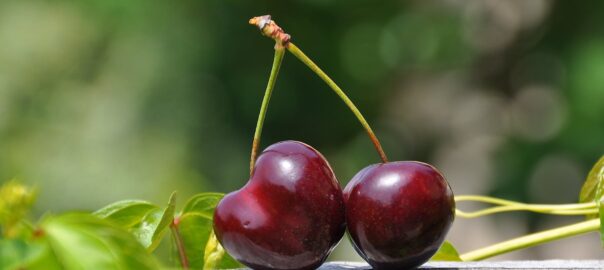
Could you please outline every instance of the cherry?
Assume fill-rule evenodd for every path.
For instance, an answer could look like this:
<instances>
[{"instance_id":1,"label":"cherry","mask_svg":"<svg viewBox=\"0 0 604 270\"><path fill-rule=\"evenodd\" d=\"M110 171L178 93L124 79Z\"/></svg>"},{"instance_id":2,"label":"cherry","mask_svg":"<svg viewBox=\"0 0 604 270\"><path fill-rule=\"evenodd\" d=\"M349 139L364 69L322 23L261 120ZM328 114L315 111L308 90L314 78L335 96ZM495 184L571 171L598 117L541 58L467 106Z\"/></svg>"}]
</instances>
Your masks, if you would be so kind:
<instances>
[{"instance_id":1,"label":"cherry","mask_svg":"<svg viewBox=\"0 0 604 270\"><path fill-rule=\"evenodd\" d=\"M412 161L398 161L371 165L356 174L344 190L344 198L346 206L346 218L349 235L358 253L375 269L405 269L419 266L431 258L441 245L454 219L455 205L453 194L451 189L443 175L430 165L424 163Z\"/></svg>"},{"instance_id":2,"label":"cherry","mask_svg":"<svg viewBox=\"0 0 604 270\"><path fill-rule=\"evenodd\" d=\"M254 269L314 269L320 266L343 236L345 229L345 218L343 196L338 182L329 164L321 154L310 146L298 141L287 141L274 144L265 149L256 162L251 178L244 187L225 196L216 207L214 217L214 230L219 241L229 254L242 263Z\"/></svg>"},{"instance_id":3,"label":"cherry","mask_svg":"<svg viewBox=\"0 0 604 270\"><path fill-rule=\"evenodd\" d=\"M258 27L263 35L275 40L275 54L273 66L261 108L252 145L250 164L253 172L255 156L267 106L284 51L289 51L322 79L342 100L357 118L367 133L383 163L369 166L357 174L346 188L343 195L346 206L345 215L349 233L356 249L374 268L393 269L416 267L428 260L437 250L444 240L454 218L455 205L452 191L443 176L432 165L416 162L389 162L377 137L361 113L340 87L291 41L291 37L267 15L251 18L249 23ZM323 244L314 249L328 252L316 252L316 258L326 255L336 242L329 232L337 222L339 209L309 207L323 213L308 213L306 206L327 205L336 207L337 202L309 201L297 199L292 204L282 203L309 191L308 198L321 197L328 193L337 198L336 187L328 191L313 187L301 192L282 183L289 192L285 192L273 199L265 195L266 190L273 190L267 176L276 173L269 170L275 168L278 175L283 175L279 166L270 165L259 176L257 171L244 189L224 198L224 213L217 211L219 219L230 218L229 220L215 220L215 228L228 227L232 235L219 235L228 251L250 266L262 266L266 268L317 268L325 258L315 259L308 258L294 263L302 255L296 255L301 248L294 248L302 239L292 234L292 228L303 228L304 242L310 239L313 247L323 235L331 236L325 239L330 245ZM259 234L241 228L241 221L257 220L248 216L261 212L258 223ZM300 204L303 210L291 217L303 222L299 225L282 218L287 211L281 207L297 209ZM279 217L285 225L272 225L273 217ZM317 230L314 236L305 230L310 227ZM329 169L331 182L337 185L335 178ZM274 182L282 182L285 177L274 177ZM282 255L292 250L297 250L288 257ZM242 207L241 202L247 200L249 205ZM328 164L321 156L321 164ZM270 237L270 230L278 234ZM309 169L309 174L319 170ZM283 243L271 243L276 239ZM268 148L264 155L271 153ZM314 221L318 224L309 227ZM279 263L273 266L267 263ZM242 210L231 210L238 207ZM288 264L285 259L292 260Z\"/></svg>"}]
</instances>

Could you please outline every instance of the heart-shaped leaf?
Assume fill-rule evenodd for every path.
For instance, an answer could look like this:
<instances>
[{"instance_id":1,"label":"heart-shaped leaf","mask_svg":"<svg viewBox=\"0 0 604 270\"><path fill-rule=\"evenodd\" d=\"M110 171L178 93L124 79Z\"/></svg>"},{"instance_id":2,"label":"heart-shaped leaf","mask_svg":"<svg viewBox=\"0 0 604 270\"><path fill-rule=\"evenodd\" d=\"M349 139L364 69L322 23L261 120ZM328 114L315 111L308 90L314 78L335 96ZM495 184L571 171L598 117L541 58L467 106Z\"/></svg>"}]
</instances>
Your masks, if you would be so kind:
<instances>
[{"instance_id":1,"label":"heart-shaped leaf","mask_svg":"<svg viewBox=\"0 0 604 270\"><path fill-rule=\"evenodd\" d=\"M131 232L148 251L153 251L159 244L166 230L172 221L175 213L175 192L170 197L167 207L163 209L151 203L145 201L133 200L122 201L111 204L95 212L96 216L110 220L119 226Z\"/></svg>"},{"instance_id":2,"label":"heart-shaped leaf","mask_svg":"<svg viewBox=\"0 0 604 270\"><path fill-rule=\"evenodd\" d=\"M178 220L178 228L190 266L194 269L223 269L236 268L241 265L223 250L213 233L212 225L212 220L214 209L224 194L218 193L201 193L192 197L186 204Z\"/></svg>"},{"instance_id":3,"label":"heart-shaped leaf","mask_svg":"<svg viewBox=\"0 0 604 270\"><path fill-rule=\"evenodd\" d=\"M109 222L92 215L83 213L69 213L59 216L47 218L41 225L43 239L47 241L56 263L63 269L158 269L157 263L131 234Z\"/></svg>"},{"instance_id":4,"label":"heart-shaped leaf","mask_svg":"<svg viewBox=\"0 0 604 270\"><path fill-rule=\"evenodd\" d=\"M602 156L591 169L581 190L579 198L579 202L584 203L591 202L595 202L599 204L604 194L604 156ZM588 218L597 218L597 215L588 215Z\"/></svg>"},{"instance_id":5,"label":"heart-shaped leaf","mask_svg":"<svg viewBox=\"0 0 604 270\"><path fill-rule=\"evenodd\" d=\"M431 259L433 261L462 261L458 252L455 248L450 242L446 241L441 245L441 246L437 252Z\"/></svg>"}]
</instances>

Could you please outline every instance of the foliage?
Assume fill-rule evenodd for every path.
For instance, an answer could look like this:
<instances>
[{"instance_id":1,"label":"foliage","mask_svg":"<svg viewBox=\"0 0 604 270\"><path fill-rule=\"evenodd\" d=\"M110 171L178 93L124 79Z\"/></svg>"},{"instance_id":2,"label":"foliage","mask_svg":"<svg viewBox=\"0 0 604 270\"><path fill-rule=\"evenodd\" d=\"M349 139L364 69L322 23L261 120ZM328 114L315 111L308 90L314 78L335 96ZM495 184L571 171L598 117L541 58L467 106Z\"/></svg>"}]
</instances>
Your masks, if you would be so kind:
<instances>
[{"instance_id":1,"label":"foliage","mask_svg":"<svg viewBox=\"0 0 604 270\"><path fill-rule=\"evenodd\" d=\"M175 216L175 192L171 195L167 205L163 208L146 201L134 200L119 201L106 206L92 213L84 212L69 212L58 215L47 214L35 225L30 224L25 217L34 199L30 189L13 180L1 187L0 191L4 196L0 209L5 217L12 217L3 220L2 227L4 235L0 242L0 269L134 269L162 269L153 252L171 228L172 236L183 239L185 253L192 269L218 269L235 268L241 265L227 254L220 245L212 231L212 220L214 208L223 195L219 193L201 193L192 197L179 214ZM174 266L180 266L182 262L174 262ZM12 228L9 235L7 228ZM173 251L180 250L174 246ZM173 245L179 244L174 240Z\"/></svg>"},{"instance_id":2,"label":"foliage","mask_svg":"<svg viewBox=\"0 0 604 270\"><path fill-rule=\"evenodd\" d=\"M462 261L458 252L454 246L449 242L445 241L438 250L436 254L431 258L431 260L436 261Z\"/></svg>"},{"instance_id":3,"label":"foliage","mask_svg":"<svg viewBox=\"0 0 604 270\"><path fill-rule=\"evenodd\" d=\"M215 207L223 196L223 194L217 193L202 193L194 196L186 203L179 217L179 227L183 240L186 253L190 263L193 268L215 269L225 269L236 268L240 264L227 254L217 240L212 229L212 222L213 212Z\"/></svg>"},{"instance_id":4,"label":"foliage","mask_svg":"<svg viewBox=\"0 0 604 270\"><path fill-rule=\"evenodd\" d=\"M604 156L602 156L591 169L583 186L580 193L579 202L596 202L597 205L599 205L599 213L595 214L587 215L588 218L598 218L598 214L602 225L604 222ZM604 226L600 226L601 243L604 248Z\"/></svg>"},{"instance_id":5,"label":"foliage","mask_svg":"<svg viewBox=\"0 0 604 270\"><path fill-rule=\"evenodd\" d=\"M21 219L23 219L34 202L36 193L35 190L20 184L16 181L12 180L0 187L0 234L8 236L13 236L15 233L14 229Z\"/></svg>"},{"instance_id":6,"label":"foliage","mask_svg":"<svg viewBox=\"0 0 604 270\"><path fill-rule=\"evenodd\" d=\"M98 217L110 220L116 224L132 233L142 245L150 251L152 251L156 248L169 225L173 222L175 205L175 194L173 193L170 198L168 205L163 209L148 202L131 200L117 202L107 206L93 213Z\"/></svg>"},{"instance_id":7,"label":"foliage","mask_svg":"<svg viewBox=\"0 0 604 270\"><path fill-rule=\"evenodd\" d=\"M136 241L132 235L111 223L87 213L67 213L62 215L45 217L28 238L2 239L2 245L3 269L100 269L157 269L158 265L154 258Z\"/></svg>"},{"instance_id":8,"label":"foliage","mask_svg":"<svg viewBox=\"0 0 604 270\"><path fill-rule=\"evenodd\" d=\"M603 198L604 194L604 156L602 156L591 169L583 186L581 190L579 198L579 202L583 203L588 202L595 202L599 204ZM595 218L595 216L591 214L590 218Z\"/></svg>"}]
</instances>

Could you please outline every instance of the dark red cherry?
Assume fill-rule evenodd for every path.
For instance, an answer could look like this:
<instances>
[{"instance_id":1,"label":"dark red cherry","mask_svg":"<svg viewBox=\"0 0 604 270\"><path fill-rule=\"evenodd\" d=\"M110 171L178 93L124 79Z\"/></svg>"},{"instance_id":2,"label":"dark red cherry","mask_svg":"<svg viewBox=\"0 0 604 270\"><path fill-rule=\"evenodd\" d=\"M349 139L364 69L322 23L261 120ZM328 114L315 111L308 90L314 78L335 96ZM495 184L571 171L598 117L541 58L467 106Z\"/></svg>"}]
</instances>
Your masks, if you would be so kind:
<instances>
[{"instance_id":1,"label":"dark red cherry","mask_svg":"<svg viewBox=\"0 0 604 270\"><path fill-rule=\"evenodd\" d=\"M355 175L344 191L344 197L346 205L346 218L349 235L358 253L375 269L404 269L413 268L421 265L433 256L442 243L454 219L455 204L452 190L443 176L433 167L427 164L413 161L400 161L387 163L370 165Z\"/></svg>"},{"instance_id":2,"label":"dark red cherry","mask_svg":"<svg viewBox=\"0 0 604 270\"><path fill-rule=\"evenodd\" d=\"M342 237L345 230L345 218L343 196L338 182L329 164L319 152L308 145L295 141L286 141L271 145L258 157L253 174L247 184L239 190L227 194L220 202L216 208L214 216L214 230L219 241L229 254L242 263L254 269L315 269L321 265Z\"/></svg>"}]
</instances>

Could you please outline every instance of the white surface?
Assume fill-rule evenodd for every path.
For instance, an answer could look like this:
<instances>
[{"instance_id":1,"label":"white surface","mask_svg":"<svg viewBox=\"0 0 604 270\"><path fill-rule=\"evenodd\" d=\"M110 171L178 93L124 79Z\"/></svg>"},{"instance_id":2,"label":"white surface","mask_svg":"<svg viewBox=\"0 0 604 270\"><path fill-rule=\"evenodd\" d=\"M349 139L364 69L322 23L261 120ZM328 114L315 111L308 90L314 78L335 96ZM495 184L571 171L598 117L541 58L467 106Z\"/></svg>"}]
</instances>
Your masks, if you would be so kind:
<instances>
[{"instance_id":1,"label":"white surface","mask_svg":"<svg viewBox=\"0 0 604 270\"><path fill-rule=\"evenodd\" d=\"M428 262L419 269L604 269L604 261L600 260L546 260L544 261L505 261L495 262L491 261L487 262ZM357 269L371 269L369 265L365 263L341 262L331 262L325 264L318 269L323 270L334 270Z\"/></svg>"}]
</instances>

